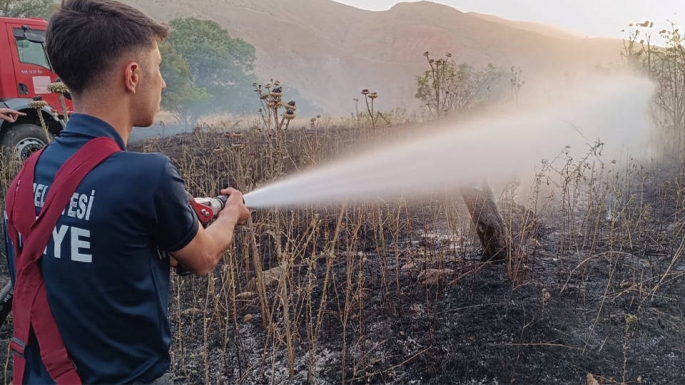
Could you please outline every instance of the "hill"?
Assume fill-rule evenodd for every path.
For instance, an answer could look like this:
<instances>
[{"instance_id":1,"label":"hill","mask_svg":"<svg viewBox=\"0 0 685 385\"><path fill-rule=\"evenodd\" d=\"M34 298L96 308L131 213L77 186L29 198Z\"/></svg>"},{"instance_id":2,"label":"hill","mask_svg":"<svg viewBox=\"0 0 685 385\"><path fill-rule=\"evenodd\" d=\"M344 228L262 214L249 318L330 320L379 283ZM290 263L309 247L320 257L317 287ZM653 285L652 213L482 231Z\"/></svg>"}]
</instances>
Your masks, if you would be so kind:
<instances>
[{"instance_id":1,"label":"hill","mask_svg":"<svg viewBox=\"0 0 685 385\"><path fill-rule=\"evenodd\" d=\"M437 57L449 51L457 62L467 62L478 68L490 63L506 69L513 65L521 67L530 85L534 77L560 79L568 72L581 71L620 62L621 41L583 38L531 23L512 22L488 16L462 12L450 7L430 2L401 3L386 11L376 12L362 10L327 0L125 0L160 20L167 20L177 17L196 17L214 20L228 29L232 36L239 37L254 45L257 51L256 74L265 81L272 77L298 89L313 104L332 114L348 114L354 110L352 99L359 96L361 89L368 88L380 93L379 106L384 109L415 106L415 77L427 68L423 54L427 50Z\"/></svg>"}]
</instances>

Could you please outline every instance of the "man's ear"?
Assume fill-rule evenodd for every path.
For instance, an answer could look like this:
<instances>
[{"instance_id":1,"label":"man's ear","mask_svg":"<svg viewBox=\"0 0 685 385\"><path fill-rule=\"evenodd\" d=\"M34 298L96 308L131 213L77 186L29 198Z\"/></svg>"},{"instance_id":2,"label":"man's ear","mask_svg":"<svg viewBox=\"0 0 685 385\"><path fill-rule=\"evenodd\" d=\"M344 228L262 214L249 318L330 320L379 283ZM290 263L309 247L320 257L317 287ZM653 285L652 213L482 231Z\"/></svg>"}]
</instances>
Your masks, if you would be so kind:
<instances>
[{"instance_id":1,"label":"man's ear","mask_svg":"<svg viewBox=\"0 0 685 385\"><path fill-rule=\"evenodd\" d=\"M125 68L125 85L127 90L132 93L136 93L137 86L139 85L139 75L140 67L137 62L129 62Z\"/></svg>"}]
</instances>

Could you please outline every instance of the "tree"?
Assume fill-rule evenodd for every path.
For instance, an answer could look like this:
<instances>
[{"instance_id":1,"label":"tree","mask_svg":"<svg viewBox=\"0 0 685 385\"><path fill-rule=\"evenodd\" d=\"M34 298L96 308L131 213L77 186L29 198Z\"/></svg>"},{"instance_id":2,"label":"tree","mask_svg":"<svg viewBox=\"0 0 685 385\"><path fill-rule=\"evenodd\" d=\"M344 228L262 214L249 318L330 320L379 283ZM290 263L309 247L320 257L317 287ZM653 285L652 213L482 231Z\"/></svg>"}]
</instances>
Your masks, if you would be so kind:
<instances>
[{"instance_id":1,"label":"tree","mask_svg":"<svg viewBox=\"0 0 685 385\"><path fill-rule=\"evenodd\" d=\"M227 110L234 112L253 112L259 107L253 97L254 91L252 85L257 81L253 74L254 62L256 58L255 49L252 45L240 39L231 37L228 31L215 22L193 18L173 19L170 23L172 30L168 40L174 48L177 53L187 64L192 82L197 89L204 89L210 97L195 106L195 113L201 114Z\"/></svg>"},{"instance_id":2,"label":"tree","mask_svg":"<svg viewBox=\"0 0 685 385\"><path fill-rule=\"evenodd\" d=\"M655 46L652 42L654 23L650 21L628 25L633 29L624 43L622 54L625 64L638 72L651 78L657 86L656 94L654 99L653 114L657 122L668 132L674 135L674 142L679 146L675 149L681 156L685 147L685 37L682 32L675 24L671 23L669 29L662 29L657 33L665 43L662 47Z\"/></svg>"},{"instance_id":3,"label":"tree","mask_svg":"<svg viewBox=\"0 0 685 385\"><path fill-rule=\"evenodd\" d=\"M487 182L484 181L480 186L465 186L460 189L462 197L471 217L474 228L483 248L482 261L493 262L506 262L511 256L511 240L508 235L507 227L497 205L491 188Z\"/></svg>"},{"instance_id":4,"label":"tree","mask_svg":"<svg viewBox=\"0 0 685 385\"><path fill-rule=\"evenodd\" d=\"M205 89L196 87L191 78L189 66L182 56L177 53L173 45L170 42L166 41L159 45L162 58L161 71L167 86L162 99L162 108L175 114L180 121L188 125L194 125L199 116L195 113L198 105L211 99L211 96Z\"/></svg>"},{"instance_id":5,"label":"tree","mask_svg":"<svg viewBox=\"0 0 685 385\"><path fill-rule=\"evenodd\" d=\"M522 68L513 66L509 69L511 74L510 80L512 99L516 106L518 107L519 103L519 96L520 90L525 84L525 80L522 79Z\"/></svg>"},{"instance_id":6,"label":"tree","mask_svg":"<svg viewBox=\"0 0 685 385\"><path fill-rule=\"evenodd\" d=\"M428 62L430 68L417 77L417 91L415 97L423 102L433 117L440 119L443 116L471 107L486 100L493 94L494 88L499 88L502 84L498 84L502 77L501 73L496 70L491 64L485 70L477 71L469 65L465 63L458 65L451 59L452 55L448 53L445 58L433 60L427 51L424 55Z\"/></svg>"},{"instance_id":7,"label":"tree","mask_svg":"<svg viewBox=\"0 0 685 385\"><path fill-rule=\"evenodd\" d=\"M47 19L55 9L56 5L55 1L51 0L0 0L0 16L5 17L15 17L19 18L32 17L37 17Z\"/></svg>"}]
</instances>

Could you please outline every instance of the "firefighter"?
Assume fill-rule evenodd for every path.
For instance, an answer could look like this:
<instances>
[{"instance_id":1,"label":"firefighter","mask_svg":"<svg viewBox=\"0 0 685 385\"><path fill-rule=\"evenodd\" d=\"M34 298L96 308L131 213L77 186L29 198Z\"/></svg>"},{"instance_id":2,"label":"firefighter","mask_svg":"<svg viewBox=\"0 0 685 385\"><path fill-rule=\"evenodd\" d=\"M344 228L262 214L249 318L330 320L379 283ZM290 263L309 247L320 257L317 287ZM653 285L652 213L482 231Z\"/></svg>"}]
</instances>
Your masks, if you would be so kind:
<instances>
[{"instance_id":1,"label":"firefighter","mask_svg":"<svg viewBox=\"0 0 685 385\"><path fill-rule=\"evenodd\" d=\"M132 128L152 126L166 85L160 73L161 56L157 45L168 36L168 29L135 8L113 0L66 0L51 18L46 35L46 50L55 71L72 93L74 111L61 135L24 166L8 191L5 216L8 262L15 293L13 308L14 336L10 344L13 355L14 383L171 384L170 363L171 332L167 314L171 267L176 262L200 277L211 271L231 246L235 228L245 223L250 214L239 191L228 187L216 193L229 196L224 209L207 229L201 226L189 203L184 181L168 157L159 153L138 153L126 150ZM84 175L67 183L71 174L78 174L80 165Z\"/></svg>"},{"instance_id":2,"label":"firefighter","mask_svg":"<svg viewBox=\"0 0 685 385\"><path fill-rule=\"evenodd\" d=\"M10 123L12 123L16 122L19 116L26 116L26 114L21 112L17 111L7 108L0 108L0 119L4 120Z\"/></svg>"}]
</instances>

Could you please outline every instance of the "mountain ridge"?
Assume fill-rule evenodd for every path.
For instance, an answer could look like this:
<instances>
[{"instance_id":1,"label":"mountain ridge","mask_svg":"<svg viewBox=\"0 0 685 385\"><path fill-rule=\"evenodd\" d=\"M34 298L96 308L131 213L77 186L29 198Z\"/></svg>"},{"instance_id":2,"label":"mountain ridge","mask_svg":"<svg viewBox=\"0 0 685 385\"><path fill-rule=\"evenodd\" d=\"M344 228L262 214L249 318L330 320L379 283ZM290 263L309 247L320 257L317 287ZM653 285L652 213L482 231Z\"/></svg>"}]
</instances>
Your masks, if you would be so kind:
<instances>
[{"instance_id":1,"label":"mountain ridge","mask_svg":"<svg viewBox=\"0 0 685 385\"><path fill-rule=\"evenodd\" d=\"M358 97L361 89L368 88L380 94L377 104L381 109L413 108L419 105L414 98L416 77L428 68L422 53L426 51L437 57L449 52L457 63L466 62L478 70L490 63L504 69L514 66L521 67L526 78L557 76L574 71L586 71L598 66L620 63L620 40L582 38L571 34L567 37L552 27L545 33L543 26L463 12L451 7L427 1L397 4L386 11L368 11L327 0L205 0L198 2L187 0L123 0L142 9L158 20L167 21L176 17L197 17L216 21L229 31L232 36L240 38L255 46L257 58L254 72L263 81L273 78L293 86L312 104L333 115L346 115L355 110L352 99Z\"/></svg>"}]
</instances>

